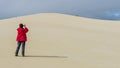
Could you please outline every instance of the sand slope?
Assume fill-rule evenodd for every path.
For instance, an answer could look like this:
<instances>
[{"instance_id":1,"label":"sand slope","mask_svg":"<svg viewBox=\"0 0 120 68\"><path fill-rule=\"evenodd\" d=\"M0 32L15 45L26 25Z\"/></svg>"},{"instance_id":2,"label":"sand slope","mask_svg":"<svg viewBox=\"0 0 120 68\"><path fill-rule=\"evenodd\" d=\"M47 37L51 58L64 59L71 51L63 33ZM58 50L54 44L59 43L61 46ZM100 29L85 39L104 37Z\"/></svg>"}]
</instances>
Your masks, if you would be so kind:
<instances>
[{"instance_id":1,"label":"sand slope","mask_svg":"<svg viewBox=\"0 0 120 68\"><path fill-rule=\"evenodd\" d=\"M0 47L1 45L0 54L0 68L120 68L120 64L119 66L120 60L120 21L109 21L90 19L84 18L67 15L62 14L50 13L45 13L41 14L38 14L14 18L3 20L0 21L0 42L1 40ZM17 28L19 23L25 23L28 27L30 31L29 30L28 36L28 40L26 44L26 55L27 57L15 57L14 54L17 45L15 40L17 32L16 29ZM21 52L18 54L21 56Z\"/></svg>"}]
</instances>

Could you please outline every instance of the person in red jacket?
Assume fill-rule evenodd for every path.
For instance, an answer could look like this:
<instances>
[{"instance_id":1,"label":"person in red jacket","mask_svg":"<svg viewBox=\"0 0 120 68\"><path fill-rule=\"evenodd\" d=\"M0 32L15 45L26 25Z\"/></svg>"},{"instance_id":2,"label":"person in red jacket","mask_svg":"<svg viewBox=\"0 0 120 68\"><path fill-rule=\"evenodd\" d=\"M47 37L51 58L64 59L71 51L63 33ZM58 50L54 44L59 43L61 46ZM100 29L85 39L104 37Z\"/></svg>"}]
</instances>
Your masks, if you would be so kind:
<instances>
[{"instance_id":1,"label":"person in red jacket","mask_svg":"<svg viewBox=\"0 0 120 68\"><path fill-rule=\"evenodd\" d=\"M27 25L19 24L19 28L17 28L17 34L18 32L16 40L17 42L17 46L18 44L15 54L15 56L18 56L18 54L21 44L22 46L22 56L25 56L25 44L27 40L26 32L27 33L28 32L28 28L25 26Z\"/></svg>"}]
</instances>

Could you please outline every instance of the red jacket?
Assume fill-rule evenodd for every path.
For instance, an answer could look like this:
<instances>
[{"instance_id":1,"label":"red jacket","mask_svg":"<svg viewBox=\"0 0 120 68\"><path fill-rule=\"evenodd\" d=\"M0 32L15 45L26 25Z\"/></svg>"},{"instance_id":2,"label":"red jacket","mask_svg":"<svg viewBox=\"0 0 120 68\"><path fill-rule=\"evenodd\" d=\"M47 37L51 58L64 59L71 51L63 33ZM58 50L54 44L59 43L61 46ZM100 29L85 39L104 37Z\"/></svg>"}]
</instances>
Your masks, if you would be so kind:
<instances>
[{"instance_id":1,"label":"red jacket","mask_svg":"<svg viewBox=\"0 0 120 68\"><path fill-rule=\"evenodd\" d=\"M27 38L26 33L28 32L28 28L17 28L18 33L17 36L16 41L27 41Z\"/></svg>"}]
</instances>

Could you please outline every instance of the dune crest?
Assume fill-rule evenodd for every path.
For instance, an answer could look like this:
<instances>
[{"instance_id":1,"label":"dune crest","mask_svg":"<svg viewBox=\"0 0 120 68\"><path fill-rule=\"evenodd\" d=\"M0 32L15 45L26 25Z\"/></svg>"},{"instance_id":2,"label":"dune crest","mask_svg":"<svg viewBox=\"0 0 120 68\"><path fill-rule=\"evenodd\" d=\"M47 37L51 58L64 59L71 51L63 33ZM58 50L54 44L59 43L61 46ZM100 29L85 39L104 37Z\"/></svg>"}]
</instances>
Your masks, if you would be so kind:
<instances>
[{"instance_id":1,"label":"dune crest","mask_svg":"<svg viewBox=\"0 0 120 68\"><path fill-rule=\"evenodd\" d=\"M34 68L32 67L41 68L75 68L120 68L120 64L119 66L120 61L119 57L120 57L120 30L120 22L118 21L112 21L98 20L85 18L67 15L54 13L42 13L44 14L39 14L24 16L9 19L1 20L0 21L0 38L1 44L0 42L1 47L0 52L0 60L1 65L0 67L7 68ZM17 32L16 29L17 28L19 23L23 23L26 24L30 31L29 30L28 36L28 40L26 46L26 57L21 57L21 52L19 53L20 57L15 57L14 54L17 45L16 44L16 40L15 42Z\"/></svg>"}]
</instances>

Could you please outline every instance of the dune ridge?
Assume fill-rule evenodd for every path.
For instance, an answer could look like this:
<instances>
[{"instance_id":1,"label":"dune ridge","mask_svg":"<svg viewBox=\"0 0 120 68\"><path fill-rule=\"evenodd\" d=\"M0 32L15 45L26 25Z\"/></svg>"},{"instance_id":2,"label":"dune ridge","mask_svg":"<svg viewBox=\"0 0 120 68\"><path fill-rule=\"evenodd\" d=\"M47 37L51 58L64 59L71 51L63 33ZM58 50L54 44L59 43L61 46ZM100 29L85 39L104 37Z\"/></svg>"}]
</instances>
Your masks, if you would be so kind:
<instances>
[{"instance_id":1,"label":"dune ridge","mask_svg":"<svg viewBox=\"0 0 120 68\"><path fill-rule=\"evenodd\" d=\"M120 21L111 21L101 20L91 19L73 16L69 15L53 13L42 13L44 14L39 14L24 16L9 19L1 20L0 21L0 38L1 44L0 42L1 47L0 52L0 62L1 66L0 67L7 68L35 68L62 68L120 68L120 64L119 66L120 61L119 57L120 57L120 30ZM21 57L21 50L19 54L20 56L15 58L14 53L17 45L16 44L16 40L15 42L17 32L16 29L17 28L19 23L23 23L26 24L30 31L29 30L28 36L28 40L26 44L26 57Z\"/></svg>"}]
</instances>

